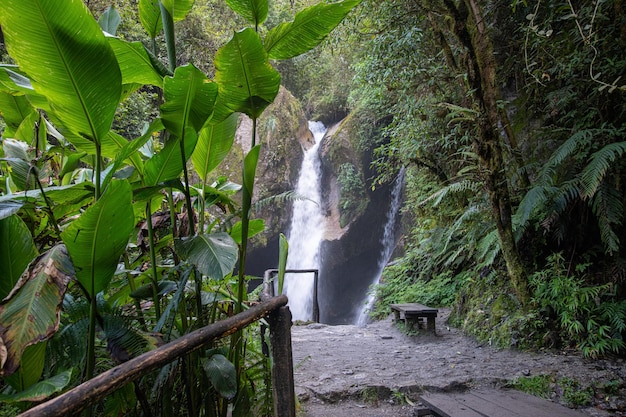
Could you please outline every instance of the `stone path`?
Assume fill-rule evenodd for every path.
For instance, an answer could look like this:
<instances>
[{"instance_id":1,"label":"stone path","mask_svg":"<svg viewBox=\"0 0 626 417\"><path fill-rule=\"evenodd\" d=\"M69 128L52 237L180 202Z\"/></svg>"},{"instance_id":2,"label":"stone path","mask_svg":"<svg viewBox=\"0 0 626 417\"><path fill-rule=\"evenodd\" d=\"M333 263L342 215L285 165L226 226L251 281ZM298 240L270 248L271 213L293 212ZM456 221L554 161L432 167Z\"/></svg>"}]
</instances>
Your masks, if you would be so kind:
<instances>
[{"instance_id":1,"label":"stone path","mask_svg":"<svg viewBox=\"0 0 626 417\"><path fill-rule=\"evenodd\" d=\"M567 377L581 381L608 381L619 379L626 382L626 372L623 361L588 361L575 354L558 352L542 353L524 353L512 350L500 350L481 344L446 325L447 311L437 319L437 335L423 334L412 337L402 334L391 321L391 317L384 321L376 322L365 327L312 324L292 327L292 335L296 392L307 417L339 416L383 416L387 415L410 416L421 392L457 391L475 387L501 387L518 376L551 375L557 380ZM592 416L620 416L624 414L593 408L583 411ZM613 408L626 407L626 398ZM385 414L389 408L396 414ZM373 409L374 414L366 414Z\"/></svg>"}]
</instances>

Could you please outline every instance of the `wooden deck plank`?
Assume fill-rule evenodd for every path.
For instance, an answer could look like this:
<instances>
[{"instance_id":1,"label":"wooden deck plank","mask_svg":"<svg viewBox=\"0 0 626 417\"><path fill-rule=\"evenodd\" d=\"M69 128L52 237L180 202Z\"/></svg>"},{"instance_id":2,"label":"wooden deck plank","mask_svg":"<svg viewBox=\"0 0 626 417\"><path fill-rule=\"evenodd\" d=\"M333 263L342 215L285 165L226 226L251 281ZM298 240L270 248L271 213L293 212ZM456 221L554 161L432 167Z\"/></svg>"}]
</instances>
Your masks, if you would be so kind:
<instances>
[{"instance_id":1,"label":"wooden deck plank","mask_svg":"<svg viewBox=\"0 0 626 417\"><path fill-rule=\"evenodd\" d=\"M444 394L435 393L431 394L421 395L422 402L431 410L442 417L487 417L485 415L475 411L463 404L459 402L449 394Z\"/></svg>"},{"instance_id":2,"label":"wooden deck plank","mask_svg":"<svg viewBox=\"0 0 626 417\"><path fill-rule=\"evenodd\" d=\"M470 412L475 414L466 414L470 416L499 417L584 417L583 413L515 390L476 390L463 393L438 394L426 394L421 397L423 402L435 412L443 417L466 416L462 413Z\"/></svg>"}]
</instances>

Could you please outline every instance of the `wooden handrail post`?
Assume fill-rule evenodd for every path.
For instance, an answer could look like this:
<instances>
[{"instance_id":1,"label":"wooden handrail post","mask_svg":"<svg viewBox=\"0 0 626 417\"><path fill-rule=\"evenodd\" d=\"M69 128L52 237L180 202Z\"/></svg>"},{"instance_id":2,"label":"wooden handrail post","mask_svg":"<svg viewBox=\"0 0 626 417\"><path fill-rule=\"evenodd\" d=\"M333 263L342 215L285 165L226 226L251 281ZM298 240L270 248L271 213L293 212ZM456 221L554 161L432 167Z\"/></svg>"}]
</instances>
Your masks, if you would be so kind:
<instances>
[{"instance_id":1,"label":"wooden handrail post","mask_svg":"<svg viewBox=\"0 0 626 417\"><path fill-rule=\"evenodd\" d=\"M270 336L272 359L272 382L274 389L274 417L296 417L295 397L291 335L292 316L288 307L284 306L272 311L268 318L270 329Z\"/></svg>"}]
</instances>

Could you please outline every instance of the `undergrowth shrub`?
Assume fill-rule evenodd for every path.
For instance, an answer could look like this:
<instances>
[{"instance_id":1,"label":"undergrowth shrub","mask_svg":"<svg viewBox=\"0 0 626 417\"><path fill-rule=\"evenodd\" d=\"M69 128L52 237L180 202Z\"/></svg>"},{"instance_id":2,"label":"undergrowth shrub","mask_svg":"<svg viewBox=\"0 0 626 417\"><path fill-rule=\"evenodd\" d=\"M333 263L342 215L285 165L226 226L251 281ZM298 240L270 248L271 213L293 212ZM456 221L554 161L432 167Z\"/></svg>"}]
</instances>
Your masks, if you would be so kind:
<instances>
[{"instance_id":1,"label":"undergrowth shrub","mask_svg":"<svg viewBox=\"0 0 626 417\"><path fill-rule=\"evenodd\" d=\"M533 274L530 279L533 290L533 300L541 313L546 324L544 330L546 334L553 334L558 337L557 341L566 345L577 347L585 356L595 358L611 353L623 353L626 348L624 337L626 330L626 300L617 300L610 284L596 285L586 285L586 271L589 265L577 265L573 274L569 273L562 255L558 253L549 257L546 268Z\"/></svg>"},{"instance_id":2,"label":"undergrowth shrub","mask_svg":"<svg viewBox=\"0 0 626 417\"><path fill-rule=\"evenodd\" d=\"M381 319L389 315L389 305L396 303L421 303L432 307L449 306L453 304L459 290L469 280L467 272L454 276L449 270L434 276L430 279L416 278L409 273L410 265L406 262L400 262L385 268L381 282L375 289L377 302L372 314L374 318Z\"/></svg>"}]
</instances>

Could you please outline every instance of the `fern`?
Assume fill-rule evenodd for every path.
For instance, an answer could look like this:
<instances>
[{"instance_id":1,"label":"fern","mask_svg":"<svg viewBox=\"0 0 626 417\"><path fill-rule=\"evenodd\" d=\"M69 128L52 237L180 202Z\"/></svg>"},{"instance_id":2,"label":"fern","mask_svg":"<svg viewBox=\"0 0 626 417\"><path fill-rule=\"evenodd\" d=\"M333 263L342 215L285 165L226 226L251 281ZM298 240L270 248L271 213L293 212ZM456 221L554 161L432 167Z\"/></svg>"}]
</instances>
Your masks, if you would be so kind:
<instances>
[{"instance_id":1,"label":"fern","mask_svg":"<svg viewBox=\"0 0 626 417\"><path fill-rule=\"evenodd\" d=\"M290 190L279 194L267 197L258 201L252 206L255 211L259 211L264 208L271 205L278 205L283 203L287 201L295 201L308 200L316 204L319 203L311 199L298 193L294 190Z\"/></svg>"},{"instance_id":2,"label":"fern","mask_svg":"<svg viewBox=\"0 0 626 417\"><path fill-rule=\"evenodd\" d=\"M620 240L612 226L621 224L624 210L621 194L614 188L604 183L602 183L592 199L592 209L597 218L602 241L606 248L607 252L612 253L618 252L620 247Z\"/></svg>"},{"instance_id":3,"label":"fern","mask_svg":"<svg viewBox=\"0 0 626 417\"><path fill-rule=\"evenodd\" d=\"M614 162L626 152L626 142L616 142L605 146L601 149L593 154L589 163L583 170L581 176L582 198L588 199L594 196L598 188L611 168Z\"/></svg>"},{"instance_id":4,"label":"fern","mask_svg":"<svg viewBox=\"0 0 626 417\"><path fill-rule=\"evenodd\" d=\"M582 130L575 133L560 146L551 156L545 165L539 177L543 179L554 176L554 168L560 166L566 158L576 155L576 157L581 156L575 154L580 148L588 148L593 139L594 133L596 133L596 129L589 129L585 130Z\"/></svg>"},{"instance_id":5,"label":"fern","mask_svg":"<svg viewBox=\"0 0 626 417\"><path fill-rule=\"evenodd\" d=\"M478 182L471 180L464 180L455 182L444 187L429 196L425 199L418 203L418 206L423 206L427 203L432 201L433 207L437 207L448 195L453 194L458 194L466 192L471 192L476 193L482 188L482 184Z\"/></svg>"}]
</instances>

